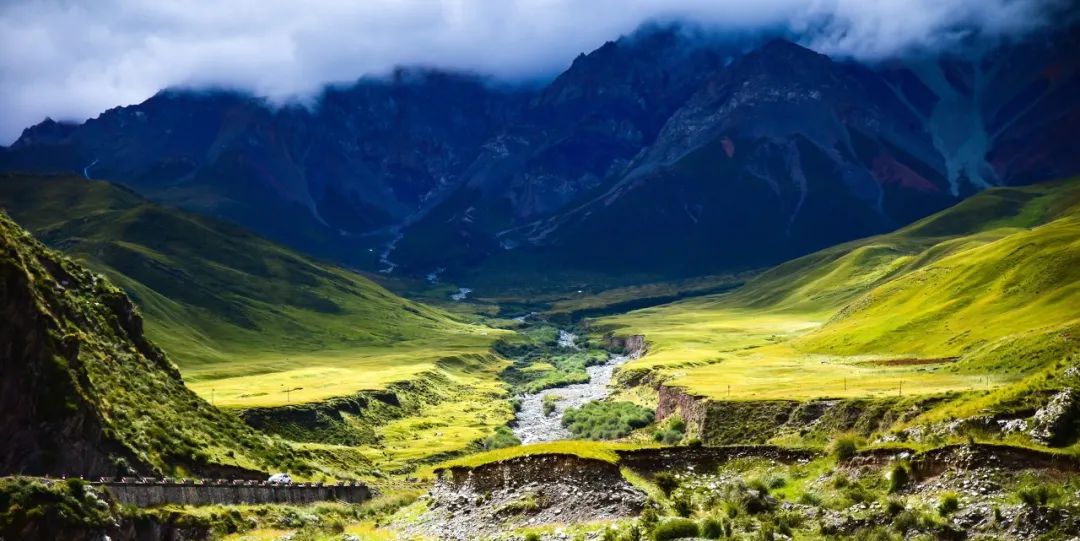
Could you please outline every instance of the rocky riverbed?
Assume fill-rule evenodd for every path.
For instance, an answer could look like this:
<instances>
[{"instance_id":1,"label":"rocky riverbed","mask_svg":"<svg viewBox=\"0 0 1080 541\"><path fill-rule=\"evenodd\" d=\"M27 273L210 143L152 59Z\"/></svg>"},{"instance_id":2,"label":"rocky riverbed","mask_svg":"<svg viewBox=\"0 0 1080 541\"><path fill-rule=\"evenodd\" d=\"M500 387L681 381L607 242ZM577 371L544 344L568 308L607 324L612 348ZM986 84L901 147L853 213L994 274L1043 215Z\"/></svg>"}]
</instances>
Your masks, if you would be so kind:
<instances>
[{"instance_id":1,"label":"rocky riverbed","mask_svg":"<svg viewBox=\"0 0 1080 541\"><path fill-rule=\"evenodd\" d=\"M586 369L590 379L588 383L568 385L521 396L521 408L516 417L513 432L524 444L571 438L570 432L561 425L562 414L568 408L579 407L589 402L606 398L610 393L609 385L615 369L631 359L627 356L611 356L608 361L601 365L591 366ZM549 415L545 415L543 409L543 397L551 394L558 398L553 412Z\"/></svg>"}]
</instances>

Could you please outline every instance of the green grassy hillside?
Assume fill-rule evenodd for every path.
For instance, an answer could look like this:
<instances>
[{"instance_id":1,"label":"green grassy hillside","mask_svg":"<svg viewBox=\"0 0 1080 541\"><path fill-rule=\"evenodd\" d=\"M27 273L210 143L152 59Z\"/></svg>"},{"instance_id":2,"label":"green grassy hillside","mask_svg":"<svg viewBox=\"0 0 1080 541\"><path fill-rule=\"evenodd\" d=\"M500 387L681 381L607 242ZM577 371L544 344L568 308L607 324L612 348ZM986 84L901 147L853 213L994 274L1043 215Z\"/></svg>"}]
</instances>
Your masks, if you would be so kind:
<instances>
[{"instance_id":1,"label":"green grassy hillside","mask_svg":"<svg viewBox=\"0 0 1080 541\"><path fill-rule=\"evenodd\" d=\"M0 358L0 411L0 433L4 434L7 449L0 461L3 472L102 475L141 473L231 475L289 468L302 474L313 471L288 444L255 432L234 416L212 407L185 387L177 371L165 354L143 335L141 317L122 291L95 273L43 246L0 212L0 318L0 342L6 347Z\"/></svg>"},{"instance_id":2,"label":"green grassy hillside","mask_svg":"<svg viewBox=\"0 0 1080 541\"><path fill-rule=\"evenodd\" d=\"M931 393L1028 384L1080 349L1073 338L1080 329L1080 180L1071 180L1029 187L993 189L896 232L839 245L775 267L733 292L684 301L599 320L599 326L623 334L644 334L651 346L648 356L631 364L629 368L658 369L692 392L716 398L751 399L837 397Z\"/></svg>"},{"instance_id":3,"label":"green grassy hillside","mask_svg":"<svg viewBox=\"0 0 1080 541\"><path fill-rule=\"evenodd\" d=\"M0 179L0 205L41 240L103 273L129 293L147 318L147 335L171 355L195 391L220 406L266 406L319 400L383 386L435 368L437 362L473 355L487 355L489 345L500 331L459 321L444 312L400 298L358 274L312 260L228 224L152 204L115 185L72 177L4 174Z\"/></svg>"}]
</instances>

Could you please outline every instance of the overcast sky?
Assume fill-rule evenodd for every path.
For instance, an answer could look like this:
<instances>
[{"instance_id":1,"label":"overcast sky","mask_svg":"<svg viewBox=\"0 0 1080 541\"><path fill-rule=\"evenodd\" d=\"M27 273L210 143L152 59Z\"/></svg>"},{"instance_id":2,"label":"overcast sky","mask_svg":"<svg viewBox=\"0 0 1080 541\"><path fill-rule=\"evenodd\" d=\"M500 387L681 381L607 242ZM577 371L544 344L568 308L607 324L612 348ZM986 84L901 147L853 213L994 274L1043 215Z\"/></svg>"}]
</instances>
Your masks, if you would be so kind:
<instances>
[{"instance_id":1,"label":"overcast sky","mask_svg":"<svg viewBox=\"0 0 1080 541\"><path fill-rule=\"evenodd\" d=\"M173 86L221 86L242 89L280 101L311 95L327 83L351 81L362 75L383 73L396 65L416 64L474 71L514 80L551 76L569 65L573 58L652 20L684 19L722 31L728 29L796 32L804 44L825 53L873 60L916 51L954 46L962 38L973 33L994 38L1020 35L1046 23L1048 10L1069 0L317 0L0 0L0 144L10 144L23 128L49 116L59 120L85 120L110 107L140 102L163 88Z\"/></svg>"}]
</instances>

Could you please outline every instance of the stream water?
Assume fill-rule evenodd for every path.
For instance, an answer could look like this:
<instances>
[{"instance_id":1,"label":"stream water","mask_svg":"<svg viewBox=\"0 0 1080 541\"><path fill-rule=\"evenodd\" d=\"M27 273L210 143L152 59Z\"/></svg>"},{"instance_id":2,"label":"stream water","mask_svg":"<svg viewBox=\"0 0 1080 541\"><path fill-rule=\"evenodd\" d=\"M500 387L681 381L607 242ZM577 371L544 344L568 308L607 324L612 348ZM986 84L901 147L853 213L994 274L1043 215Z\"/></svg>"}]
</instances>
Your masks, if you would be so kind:
<instances>
[{"instance_id":1,"label":"stream water","mask_svg":"<svg viewBox=\"0 0 1080 541\"><path fill-rule=\"evenodd\" d=\"M591 401L605 399L610 393L609 384L615 369L629 360L629 356L619 355L610 357L604 364L586 367L590 382L548 389L536 393L521 395L521 408L516 417L513 431L523 444L572 438L570 432L560 424L565 410L572 407L579 407ZM555 409L550 415L543 415L543 397L550 394L558 397ZM565 339L569 344L573 344L573 335L562 330L560 337L560 344Z\"/></svg>"}]
</instances>

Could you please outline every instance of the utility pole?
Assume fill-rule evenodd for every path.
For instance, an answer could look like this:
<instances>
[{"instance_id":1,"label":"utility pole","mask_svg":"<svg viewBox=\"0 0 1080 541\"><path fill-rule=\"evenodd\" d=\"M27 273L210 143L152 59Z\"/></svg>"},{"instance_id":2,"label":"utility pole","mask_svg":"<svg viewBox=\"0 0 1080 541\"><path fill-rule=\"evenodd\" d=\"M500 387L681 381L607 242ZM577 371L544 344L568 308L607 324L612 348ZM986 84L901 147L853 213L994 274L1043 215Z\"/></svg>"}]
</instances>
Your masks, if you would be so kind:
<instances>
[{"instance_id":1,"label":"utility pole","mask_svg":"<svg viewBox=\"0 0 1080 541\"><path fill-rule=\"evenodd\" d=\"M302 390L302 387L298 387L294 388L286 389L285 391L287 395L287 404L291 403L291 392L294 391Z\"/></svg>"},{"instance_id":2,"label":"utility pole","mask_svg":"<svg viewBox=\"0 0 1080 541\"><path fill-rule=\"evenodd\" d=\"M902 396L902 381L899 382L899 387L898 396Z\"/></svg>"},{"instance_id":3,"label":"utility pole","mask_svg":"<svg viewBox=\"0 0 1080 541\"><path fill-rule=\"evenodd\" d=\"M729 385L728 383L727 388L727 393L729 400L731 396L731 394L730 383Z\"/></svg>"}]
</instances>

